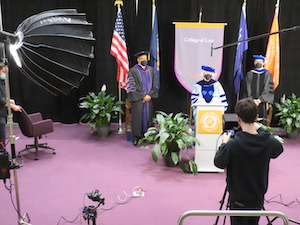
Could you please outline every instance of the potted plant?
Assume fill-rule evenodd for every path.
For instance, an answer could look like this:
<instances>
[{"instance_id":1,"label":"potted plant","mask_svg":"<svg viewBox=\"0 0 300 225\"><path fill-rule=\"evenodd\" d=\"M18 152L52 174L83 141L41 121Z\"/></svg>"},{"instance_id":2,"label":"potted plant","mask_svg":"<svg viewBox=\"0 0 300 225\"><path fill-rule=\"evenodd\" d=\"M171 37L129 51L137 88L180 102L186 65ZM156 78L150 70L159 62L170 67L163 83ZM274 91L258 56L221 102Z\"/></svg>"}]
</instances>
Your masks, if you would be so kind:
<instances>
[{"instance_id":1,"label":"potted plant","mask_svg":"<svg viewBox=\"0 0 300 225\"><path fill-rule=\"evenodd\" d=\"M195 162L188 156L188 150L193 147L196 143L199 144L198 140L193 136L193 130L189 124L189 120L186 114L181 113L173 114L174 113L167 114L161 111L157 111L156 116L153 120L155 125L154 127L150 127L139 142L140 145L143 141L155 144L152 150L152 159L157 163L159 155L162 155L167 166L178 165L185 172L191 172L195 175L198 173L197 166ZM185 163L180 152L185 151L185 156L188 160L189 167Z\"/></svg>"},{"instance_id":2,"label":"potted plant","mask_svg":"<svg viewBox=\"0 0 300 225\"><path fill-rule=\"evenodd\" d=\"M280 129L279 128L275 128L269 127L259 122L257 122L257 124L260 128L261 127L266 131L267 131L276 139L281 143L285 143L285 140L278 135L273 134Z\"/></svg>"},{"instance_id":3,"label":"potted plant","mask_svg":"<svg viewBox=\"0 0 300 225\"><path fill-rule=\"evenodd\" d=\"M89 123L90 125L90 130L92 134L97 127L97 132L98 136L103 137L109 136L111 120L117 117L118 113L124 113L120 106L125 103L121 101L116 101L116 97L111 94L106 94L106 87L107 86L103 85L100 92L96 95L94 92L90 92L85 96L79 99L79 108L89 110L80 118L80 122Z\"/></svg>"},{"instance_id":4,"label":"potted plant","mask_svg":"<svg viewBox=\"0 0 300 225\"><path fill-rule=\"evenodd\" d=\"M296 98L298 97L293 93L290 97L286 98L287 99L283 98L280 103L275 103L275 105L279 112L275 115L279 117L279 124L283 126L286 130L287 132L288 138L292 139L296 139L297 138L299 134L300 122L300 98Z\"/></svg>"}]
</instances>

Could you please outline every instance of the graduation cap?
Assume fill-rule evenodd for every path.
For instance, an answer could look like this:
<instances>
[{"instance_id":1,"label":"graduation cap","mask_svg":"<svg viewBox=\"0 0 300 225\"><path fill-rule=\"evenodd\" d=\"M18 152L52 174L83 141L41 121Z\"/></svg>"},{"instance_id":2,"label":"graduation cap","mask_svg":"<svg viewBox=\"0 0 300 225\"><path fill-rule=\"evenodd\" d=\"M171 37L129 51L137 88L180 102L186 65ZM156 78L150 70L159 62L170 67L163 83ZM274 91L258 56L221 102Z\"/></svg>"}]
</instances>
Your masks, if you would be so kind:
<instances>
[{"instance_id":1,"label":"graduation cap","mask_svg":"<svg viewBox=\"0 0 300 225\"><path fill-rule=\"evenodd\" d=\"M149 51L141 51L133 55L137 58L140 56L145 55L149 57L149 53L150 55Z\"/></svg>"},{"instance_id":2,"label":"graduation cap","mask_svg":"<svg viewBox=\"0 0 300 225\"><path fill-rule=\"evenodd\" d=\"M253 55L252 57L255 59L260 59L265 61L266 59L264 56L260 55Z\"/></svg>"},{"instance_id":3,"label":"graduation cap","mask_svg":"<svg viewBox=\"0 0 300 225\"><path fill-rule=\"evenodd\" d=\"M202 70L209 72L215 73L215 69L211 67L207 66L202 66L202 68L201 66Z\"/></svg>"}]
</instances>

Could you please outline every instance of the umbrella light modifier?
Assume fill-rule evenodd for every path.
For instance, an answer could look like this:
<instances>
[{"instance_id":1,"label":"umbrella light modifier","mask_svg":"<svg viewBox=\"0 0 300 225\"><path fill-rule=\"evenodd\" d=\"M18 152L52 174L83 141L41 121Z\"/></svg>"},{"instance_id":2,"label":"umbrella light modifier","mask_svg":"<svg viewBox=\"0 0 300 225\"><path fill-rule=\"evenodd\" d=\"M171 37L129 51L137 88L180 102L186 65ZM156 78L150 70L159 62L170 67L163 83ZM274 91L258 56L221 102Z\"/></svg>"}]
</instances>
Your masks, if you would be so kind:
<instances>
[{"instance_id":1,"label":"umbrella light modifier","mask_svg":"<svg viewBox=\"0 0 300 225\"><path fill-rule=\"evenodd\" d=\"M15 43L10 43L10 50L11 54L18 53L22 67L19 67L22 73L35 83L42 87L51 93L55 95L63 94L67 95L73 88L78 88L83 78L89 75L89 69L91 62L94 57L94 46L95 40L92 31L92 23L86 22L86 13L79 13L74 9L57 9L43 12L32 16L23 21L18 27L15 33L16 40L11 33L6 38Z\"/></svg>"}]
</instances>

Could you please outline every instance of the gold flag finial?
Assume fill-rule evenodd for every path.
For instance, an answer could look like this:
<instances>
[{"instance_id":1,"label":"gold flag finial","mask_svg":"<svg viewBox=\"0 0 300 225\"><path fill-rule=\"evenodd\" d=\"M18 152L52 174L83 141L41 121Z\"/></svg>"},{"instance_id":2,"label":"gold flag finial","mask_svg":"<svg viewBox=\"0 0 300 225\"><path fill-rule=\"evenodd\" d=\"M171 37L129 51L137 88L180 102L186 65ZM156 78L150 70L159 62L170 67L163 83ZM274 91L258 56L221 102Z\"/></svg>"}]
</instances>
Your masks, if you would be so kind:
<instances>
[{"instance_id":1,"label":"gold flag finial","mask_svg":"<svg viewBox=\"0 0 300 225\"><path fill-rule=\"evenodd\" d=\"M152 0L152 4L155 5L155 0Z\"/></svg>"},{"instance_id":2,"label":"gold flag finial","mask_svg":"<svg viewBox=\"0 0 300 225\"><path fill-rule=\"evenodd\" d=\"M116 5L119 6L123 6L123 1L121 0L116 0L114 4L116 7Z\"/></svg>"}]
</instances>

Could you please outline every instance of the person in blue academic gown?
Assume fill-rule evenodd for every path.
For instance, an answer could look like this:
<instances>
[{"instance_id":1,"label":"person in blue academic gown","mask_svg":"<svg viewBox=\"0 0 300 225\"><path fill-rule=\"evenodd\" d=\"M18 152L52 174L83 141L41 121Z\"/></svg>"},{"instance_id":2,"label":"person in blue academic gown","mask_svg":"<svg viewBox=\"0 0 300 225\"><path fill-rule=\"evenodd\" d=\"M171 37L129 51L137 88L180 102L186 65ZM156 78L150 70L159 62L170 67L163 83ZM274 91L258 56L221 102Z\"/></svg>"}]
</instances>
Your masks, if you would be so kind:
<instances>
[{"instance_id":1,"label":"person in blue academic gown","mask_svg":"<svg viewBox=\"0 0 300 225\"><path fill-rule=\"evenodd\" d=\"M222 86L220 82L213 79L215 76L215 69L211 67L207 66L202 66L202 73L201 75L203 79L198 82L194 85L193 91L191 97L191 103L194 104L198 103L203 104L211 104L224 105L224 110L227 110L228 106L226 95Z\"/></svg>"},{"instance_id":2,"label":"person in blue academic gown","mask_svg":"<svg viewBox=\"0 0 300 225\"><path fill-rule=\"evenodd\" d=\"M137 57L137 63L129 71L127 79L127 97L131 103L131 127L132 131L133 143L136 146L139 139L143 137L144 133L146 132L152 120L153 112L152 99L158 97L158 93L155 87L155 78L154 71L152 67L148 66L148 56L149 52L143 51L134 55Z\"/></svg>"}]
</instances>

